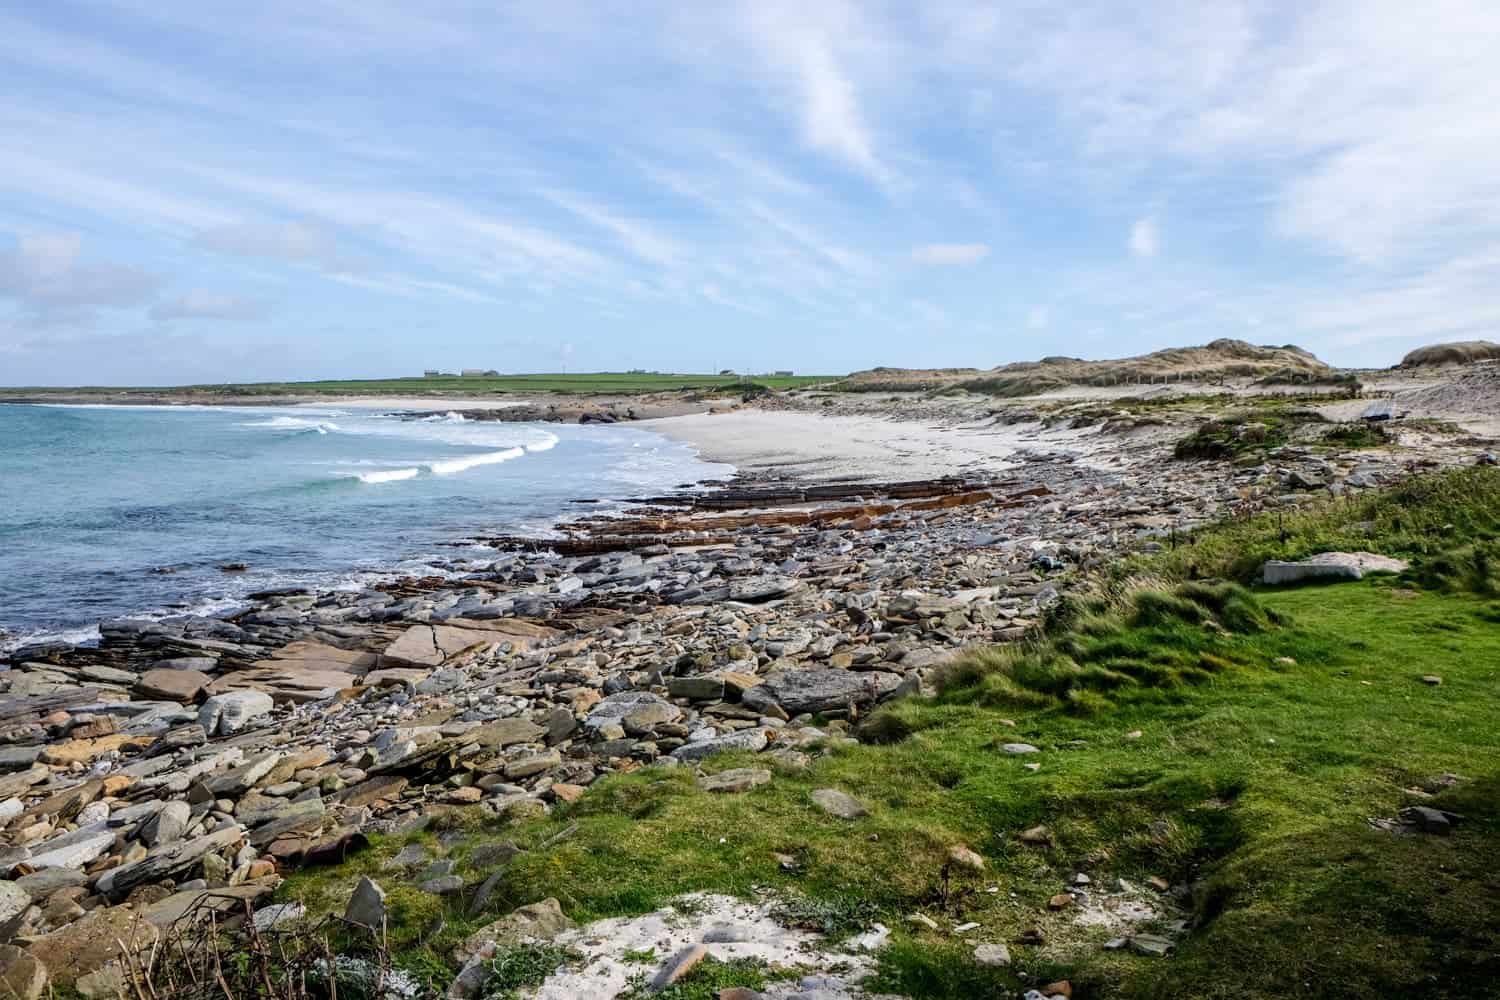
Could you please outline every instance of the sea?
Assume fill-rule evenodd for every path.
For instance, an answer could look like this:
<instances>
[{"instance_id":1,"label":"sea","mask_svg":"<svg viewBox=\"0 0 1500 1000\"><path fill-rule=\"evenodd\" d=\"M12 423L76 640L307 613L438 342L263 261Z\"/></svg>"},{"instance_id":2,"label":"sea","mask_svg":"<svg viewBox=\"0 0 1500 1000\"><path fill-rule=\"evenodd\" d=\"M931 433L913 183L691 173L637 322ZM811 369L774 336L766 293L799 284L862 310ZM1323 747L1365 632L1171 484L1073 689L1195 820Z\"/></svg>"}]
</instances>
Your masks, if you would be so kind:
<instances>
[{"instance_id":1,"label":"sea","mask_svg":"<svg viewBox=\"0 0 1500 1000\"><path fill-rule=\"evenodd\" d=\"M233 613L253 592L294 587L357 589L396 575L456 572L461 562L495 558L495 552L472 543L475 537L500 534L546 536L565 517L616 510L622 500L729 476L734 469L700 460L690 447L642 429L619 425L568 425L472 420L456 413L409 414L333 407L0 405L0 650L50 637L86 643L103 620Z\"/></svg>"}]
</instances>

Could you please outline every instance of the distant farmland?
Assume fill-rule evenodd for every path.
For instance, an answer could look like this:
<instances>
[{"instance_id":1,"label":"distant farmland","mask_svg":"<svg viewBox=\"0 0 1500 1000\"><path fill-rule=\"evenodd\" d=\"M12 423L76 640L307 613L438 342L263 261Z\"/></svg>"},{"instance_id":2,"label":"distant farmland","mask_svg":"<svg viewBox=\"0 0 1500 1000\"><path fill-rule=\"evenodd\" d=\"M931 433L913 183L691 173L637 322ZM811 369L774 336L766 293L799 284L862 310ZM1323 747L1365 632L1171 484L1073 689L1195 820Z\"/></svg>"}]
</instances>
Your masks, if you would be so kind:
<instances>
[{"instance_id":1,"label":"distant farmland","mask_svg":"<svg viewBox=\"0 0 1500 1000\"><path fill-rule=\"evenodd\" d=\"M843 376L788 376L762 375L740 376L642 373L588 373L574 374L542 373L520 375L413 377L390 379L208 384L173 387L115 387L21 388L0 390L5 395L87 394L94 393L198 396L203 395L223 396L398 395L475 395L519 393L636 394L700 390L728 390L755 385L777 390L803 387L837 380Z\"/></svg>"}]
</instances>

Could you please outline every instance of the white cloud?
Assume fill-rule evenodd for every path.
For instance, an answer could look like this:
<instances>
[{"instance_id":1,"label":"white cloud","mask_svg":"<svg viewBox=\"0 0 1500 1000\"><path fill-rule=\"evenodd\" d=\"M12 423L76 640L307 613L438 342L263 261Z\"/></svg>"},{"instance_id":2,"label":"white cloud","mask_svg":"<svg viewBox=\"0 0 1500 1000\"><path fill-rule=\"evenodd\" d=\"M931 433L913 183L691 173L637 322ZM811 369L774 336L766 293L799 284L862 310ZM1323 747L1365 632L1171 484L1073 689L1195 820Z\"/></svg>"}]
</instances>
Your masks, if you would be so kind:
<instances>
[{"instance_id":1,"label":"white cloud","mask_svg":"<svg viewBox=\"0 0 1500 1000\"><path fill-rule=\"evenodd\" d=\"M124 308L141 304L153 296L162 282L157 276L133 267L114 265L87 265L79 262L82 245L81 237L72 233L24 234L17 239L15 250L0 251L0 299L9 299L28 312L33 323L48 324L63 321L83 322L98 308Z\"/></svg>"},{"instance_id":2,"label":"white cloud","mask_svg":"<svg viewBox=\"0 0 1500 1000\"><path fill-rule=\"evenodd\" d=\"M1153 258L1159 253L1159 236L1156 222L1153 218L1147 217L1137 220L1131 227L1128 244L1132 254L1139 258Z\"/></svg>"},{"instance_id":3,"label":"white cloud","mask_svg":"<svg viewBox=\"0 0 1500 1000\"><path fill-rule=\"evenodd\" d=\"M911 253L912 259L920 263L942 265L962 265L975 263L990 255L990 246L982 243L968 243L964 244L932 244L916 247Z\"/></svg>"},{"instance_id":4,"label":"white cloud","mask_svg":"<svg viewBox=\"0 0 1500 1000\"><path fill-rule=\"evenodd\" d=\"M874 138L863 114L856 79L845 63L842 50L862 29L858 12L850 5L832 0L816 4L766 2L757 0L748 5L750 34L762 56L790 79L804 141L814 148L836 156L883 186L893 182L893 173L875 152Z\"/></svg>"},{"instance_id":5,"label":"white cloud","mask_svg":"<svg viewBox=\"0 0 1500 1000\"><path fill-rule=\"evenodd\" d=\"M176 320L205 320L247 322L262 319L268 314L268 306L258 300L195 289L177 297L157 303L149 312L150 318L158 322L168 322Z\"/></svg>"}]
</instances>

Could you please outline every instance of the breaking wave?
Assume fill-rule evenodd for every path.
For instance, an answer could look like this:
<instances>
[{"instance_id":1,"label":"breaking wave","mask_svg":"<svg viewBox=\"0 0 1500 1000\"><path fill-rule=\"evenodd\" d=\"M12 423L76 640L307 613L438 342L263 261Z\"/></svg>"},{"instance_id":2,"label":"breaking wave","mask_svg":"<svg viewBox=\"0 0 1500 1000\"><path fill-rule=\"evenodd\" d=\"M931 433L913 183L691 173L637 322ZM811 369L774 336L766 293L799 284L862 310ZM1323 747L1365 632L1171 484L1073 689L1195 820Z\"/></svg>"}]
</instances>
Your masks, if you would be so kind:
<instances>
[{"instance_id":1,"label":"breaking wave","mask_svg":"<svg viewBox=\"0 0 1500 1000\"><path fill-rule=\"evenodd\" d=\"M526 450L518 446L508 449L437 462L428 463L427 467L434 475L441 476L453 475L475 467L502 463L523 456Z\"/></svg>"},{"instance_id":2,"label":"breaking wave","mask_svg":"<svg viewBox=\"0 0 1500 1000\"><path fill-rule=\"evenodd\" d=\"M420 473L420 468L411 467L405 468L382 470L355 474L361 483L376 484L394 482L416 478Z\"/></svg>"},{"instance_id":3,"label":"breaking wave","mask_svg":"<svg viewBox=\"0 0 1500 1000\"><path fill-rule=\"evenodd\" d=\"M239 426L301 431L314 431L320 435L343 430L339 425L328 421L309 420L304 418L285 416L276 416L269 419L260 421L243 422Z\"/></svg>"}]
</instances>

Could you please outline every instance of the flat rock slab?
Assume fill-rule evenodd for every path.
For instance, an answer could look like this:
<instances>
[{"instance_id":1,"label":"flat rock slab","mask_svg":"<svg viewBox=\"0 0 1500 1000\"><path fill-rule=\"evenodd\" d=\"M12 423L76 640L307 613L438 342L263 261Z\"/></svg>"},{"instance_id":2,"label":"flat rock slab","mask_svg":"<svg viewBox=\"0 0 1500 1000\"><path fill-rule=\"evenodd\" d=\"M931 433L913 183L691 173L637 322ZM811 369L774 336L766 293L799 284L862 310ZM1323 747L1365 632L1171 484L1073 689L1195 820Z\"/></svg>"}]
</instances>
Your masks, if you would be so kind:
<instances>
[{"instance_id":1,"label":"flat rock slab","mask_svg":"<svg viewBox=\"0 0 1500 1000\"><path fill-rule=\"evenodd\" d=\"M431 676L431 671L423 668L409 667L390 667L371 671L364 676L363 685L367 687L404 686L416 686Z\"/></svg>"},{"instance_id":2,"label":"flat rock slab","mask_svg":"<svg viewBox=\"0 0 1500 1000\"><path fill-rule=\"evenodd\" d=\"M1400 573L1409 568L1409 564L1402 560L1367 552L1329 552L1319 554L1305 560L1293 562L1274 560L1267 561L1262 568L1262 581L1269 586L1315 580L1359 580L1368 572Z\"/></svg>"},{"instance_id":3,"label":"flat rock slab","mask_svg":"<svg viewBox=\"0 0 1500 1000\"><path fill-rule=\"evenodd\" d=\"M488 633L491 640L500 643L511 643L515 652L523 652L563 634L560 630L544 624L523 619L476 620L456 618L448 622L450 626L472 631Z\"/></svg>"},{"instance_id":4,"label":"flat rock slab","mask_svg":"<svg viewBox=\"0 0 1500 1000\"><path fill-rule=\"evenodd\" d=\"M761 712L775 703L791 715L846 709L849 705L866 706L873 703L899 686L902 679L899 675L883 672L856 672L834 669L811 669L773 672L761 683L743 692L742 701L749 707Z\"/></svg>"},{"instance_id":5,"label":"flat rock slab","mask_svg":"<svg viewBox=\"0 0 1500 1000\"><path fill-rule=\"evenodd\" d=\"M209 915L243 914L245 901L254 901L272 892L280 880L275 876L234 886L209 889L186 890L174 893L146 907L143 914L146 921L159 928L166 928L191 912L195 912L203 919L208 919Z\"/></svg>"},{"instance_id":6,"label":"flat rock slab","mask_svg":"<svg viewBox=\"0 0 1500 1000\"><path fill-rule=\"evenodd\" d=\"M337 671L362 676L378 665L379 656L374 652L358 650L350 650L310 641L298 641L289 644L270 654L273 660L294 665L301 669L324 671ZM266 666L263 660L257 666Z\"/></svg>"},{"instance_id":7,"label":"flat rock slab","mask_svg":"<svg viewBox=\"0 0 1500 1000\"><path fill-rule=\"evenodd\" d=\"M498 644L502 641L493 631L461 628L452 626L419 624L412 626L383 651L383 662L392 665L434 668L461 661L471 654Z\"/></svg>"},{"instance_id":8,"label":"flat rock slab","mask_svg":"<svg viewBox=\"0 0 1500 1000\"><path fill-rule=\"evenodd\" d=\"M148 697L184 703L195 702L213 682L209 675L193 669L158 668L150 670L143 674L136 686L139 692Z\"/></svg>"},{"instance_id":9,"label":"flat rock slab","mask_svg":"<svg viewBox=\"0 0 1500 1000\"><path fill-rule=\"evenodd\" d=\"M852 796L840 790L828 788L815 790L810 795L812 802L828 814L841 819L851 820L860 818L868 815L868 810L864 804Z\"/></svg>"},{"instance_id":10,"label":"flat rock slab","mask_svg":"<svg viewBox=\"0 0 1500 1000\"><path fill-rule=\"evenodd\" d=\"M209 691L214 695L238 691L258 691L269 693L276 703L301 703L329 697L341 690L358 684L358 676L341 670L323 670L307 668L290 661L260 660L251 668L221 675L210 686Z\"/></svg>"},{"instance_id":11,"label":"flat rock slab","mask_svg":"<svg viewBox=\"0 0 1500 1000\"><path fill-rule=\"evenodd\" d=\"M773 774L768 770L757 768L737 768L701 777L698 783L705 791L734 794L746 792L756 787L770 783Z\"/></svg>"}]
</instances>

